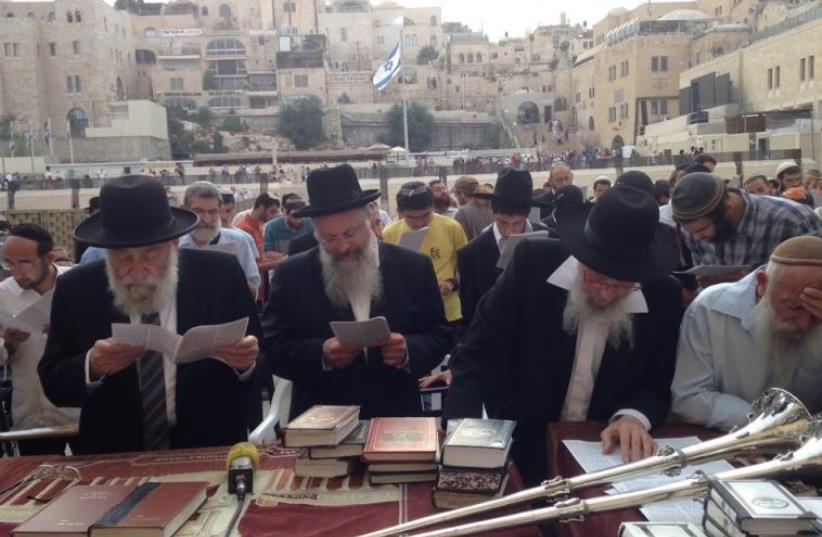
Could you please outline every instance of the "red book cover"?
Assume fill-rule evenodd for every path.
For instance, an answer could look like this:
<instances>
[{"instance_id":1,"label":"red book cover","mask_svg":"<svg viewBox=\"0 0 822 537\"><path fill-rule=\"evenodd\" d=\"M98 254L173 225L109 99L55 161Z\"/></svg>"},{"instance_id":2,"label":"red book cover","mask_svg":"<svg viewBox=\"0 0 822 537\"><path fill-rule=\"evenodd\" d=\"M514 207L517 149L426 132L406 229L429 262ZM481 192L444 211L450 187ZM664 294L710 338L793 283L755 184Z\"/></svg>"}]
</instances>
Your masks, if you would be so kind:
<instances>
[{"instance_id":1,"label":"red book cover","mask_svg":"<svg viewBox=\"0 0 822 537\"><path fill-rule=\"evenodd\" d=\"M28 536L45 535L86 536L90 527L94 524L107 512L118 505L134 490L137 486L111 485L77 485L67 489L40 511L10 532L14 536Z\"/></svg>"},{"instance_id":2,"label":"red book cover","mask_svg":"<svg viewBox=\"0 0 822 537\"><path fill-rule=\"evenodd\" d=\"M119 505L110 511L92 527L91 537L101 537L119 535L173 535L194 513L206 500L207 482L181 482L155 483L151 482L140 486Z\"/></svg>"},{"instance_id":3,"label":"red book cover","mask_svg":"<svg viewBox=\"0 0 822 537\"><path fill-rule=\"evenodd\" d=\"M436 460L439 445L436 418L374 418L371 422L367 439L363 453L363 459L367 462L403 462L432 461Z\"/></svg>"}]
</instances>

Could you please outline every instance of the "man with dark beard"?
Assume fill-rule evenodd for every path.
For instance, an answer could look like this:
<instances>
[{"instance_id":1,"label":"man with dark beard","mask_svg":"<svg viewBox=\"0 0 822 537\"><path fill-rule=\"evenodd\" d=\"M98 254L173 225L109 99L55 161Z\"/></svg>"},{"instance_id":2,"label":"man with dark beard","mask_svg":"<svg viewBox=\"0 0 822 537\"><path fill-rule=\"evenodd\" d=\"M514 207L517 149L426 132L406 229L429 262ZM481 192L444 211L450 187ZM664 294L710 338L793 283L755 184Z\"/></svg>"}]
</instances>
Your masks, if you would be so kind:
<instances>
[{"instance_id":1,"label":"man with dark beard","mask_svg":"<svg viewBox=\"0 0 822 537\"><path fill-rule=\"evenodd\" d=\"M91 245L107 249L105 260L74 268L58 278L46 348L38 370L46 396L57 406L81 407L79 449L81 453L120 452L233 444L247 438L248 424L246 418L246 406L257 359L259 326L241 267L234 256L177 247L177 238L195 228L198 216L186 210L169 207L162 185L153 177L129 176L110 181L101 190L101 212L78 225L74 237ZM248 335L216 350L216 359L205 359L177 365L167 356L113 340L111 323L156 324L181 335L192 327L230 322L249 317Z\"/></svg>"},{"instance_id":2,"label":"man with dark beard","mask_svg":"<svg viewBox=\"0 0 822 537\"><path fill-rule=\"evenodd\" d=\"M455 217L457 210L449 193L447 188L440 179L433 179L428 182L428 188L432 191L434 211L438 214L451 218Z\"/></svg>"},{"instance_id":3,"label":"man with dark beard","mask_svg":"<svg viewBox=\"0 0 822 537\"><path fill-rule=\"evenodd\" d=\"M683 319L679 342L677 368L672 387L674 413L684 420L710 427L727 429L744 424L753 400L769 387L776 386L793 391L814 413L822 408L822 284L822 237L802 236L787 240L775 249L767 266L732 284L720 284L703 291L690 306Z\"/></svg>"},{"instance_id":4,"label":"man with dark beard","mask_svg":"<svg viewBox=\"0 0 822 537\"><path fill-rule=\"evenodd\" d=\"M264 348L271 359L271 370L294 383L290 415L296 416L314 404L355 404L361 406L361 417L418 415L421 411L419 391L416 380L438 365L450 348L451 342L435 275L430 261L420 254L379 242L370 227L368 203L379 198L377 190L362 191L354 170L347 164L338 167L313 171L306 180L310 204L294 214L298 218L312 217L318 246L288 259L279 265L273 277L268 304L263 314ZM365 349L340 342L333 334L329 322L334 321L360 321L379 316L387 318L391 336L374 347Z\"/></svg>"},{"instance_id":5,"label":"man with dark beard","mask_svg":"<svg viewBox=\"0 0 822 537\"><path fill-rule=\"evenodd\" d=\"M618 447L625 462L653 454L656 445L648 431L663 420L668 413L678 326L682 314L679 285L669 275L677 259L658 221L658 207L652 196L633 187L617 186L604 193L595 204L579 205L563 213L558 223L560 239L528 239L517 245L513 260L476 307L473 324L449 361L454 376L444 411L448 418L479 417L487 385L498 384L499 403L495 409L487 409L492 417L517 421L512 454L527 483L534 484L546 478L546 432L549 422L596 420L610 422L600 434L606 454Z\"/></svg>"},{"instance_id":6,"label":"man with dark beard","mask_svg":"<svg viewBox=\"0 0 822 537\"><path fill-rule=\"evenodd\" d=\"M809 234L822 237L822 222L810 208L786 199L767 196L754 196L740 189L727 187L722 179L710 173L696 172L685 176L675 185L671 199L674 219L682 226L685 244L691 252L694 265L746 265L752 268L765 264L775 247L791 237Z\"/></svg>"}]
</instances>

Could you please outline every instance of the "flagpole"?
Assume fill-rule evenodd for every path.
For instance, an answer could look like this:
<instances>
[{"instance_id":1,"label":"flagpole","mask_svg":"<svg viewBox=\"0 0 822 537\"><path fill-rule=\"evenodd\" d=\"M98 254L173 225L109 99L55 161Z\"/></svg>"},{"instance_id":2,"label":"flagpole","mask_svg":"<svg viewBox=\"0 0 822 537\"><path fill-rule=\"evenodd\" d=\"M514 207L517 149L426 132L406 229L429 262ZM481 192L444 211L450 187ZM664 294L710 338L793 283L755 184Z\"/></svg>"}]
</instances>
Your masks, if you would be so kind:
<instances>
[{"instance_id":1,"label":"flagpole","mask_svg":"<svg viewBox=\"0 0 822 537\"><path fill-rule=\"evenodd\" d=\"M53 159L54 153L53 140L53 136L51 123L51 119L48 117L47 124L48 141L50 157Z\"/></svg>"},{"instance_id":2,"label":"flagpole","mask_svg":"<svg viewBox=\"0 0 822 537\"><path fill-rule=\"evenodd\" d=\"M406 162L410 162L410 149L408 129L407 108L407 102L405 84L403 83L400 89L402 97L403 111L403 122L404 142L404 146L406 150ZM400 30L400 51L403 51L404 27L404 16ZM403 75L404 61L400 68L400 77ZM402 54L401 52L400 60L402 60ZM399 81L402 82L402 77Z\"/></svg>"},{"instance_id":3,"label":"flagpole","mask_svg":"<svg viewBox=\"0 0 822 537\"><path fill-rule=\"evenodd\" d=\"M68 141L70 157L70 163L74 165L74 154L72 136L70 122L67 118L66 122L67 128Z\"/></svg>"},{"instance_id":4,"label":"flagpole","mask_svg":"<svg viewBox=\"0 0 822 537\"><path fill-rule=\"evenodd\" d=\"M34 179L35 170L34 165L34 148L35 140L31 122L29 122L29 133L30 155L30 164L32 179Z\"/></svg>"}]
</instances>

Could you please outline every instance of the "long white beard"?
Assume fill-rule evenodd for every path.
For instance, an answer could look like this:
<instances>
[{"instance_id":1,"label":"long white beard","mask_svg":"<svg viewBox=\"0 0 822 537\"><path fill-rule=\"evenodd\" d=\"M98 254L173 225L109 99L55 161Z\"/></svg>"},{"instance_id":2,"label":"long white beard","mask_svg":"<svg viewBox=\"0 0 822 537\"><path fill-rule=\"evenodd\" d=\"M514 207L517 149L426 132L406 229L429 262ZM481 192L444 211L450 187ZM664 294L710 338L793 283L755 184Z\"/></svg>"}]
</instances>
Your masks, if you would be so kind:
<instances>
[{"instance_id":1,"label":"long white beard","mask_svg":"<svg viewBox=\"0 0 822 537\"><path fill-rule=\"evenodd\" d=\"M617 350L623 342L631 349L634 345L634 330L632 314L620 311L616 313L621 308L625 298L620 299L603 308L597 306L590 301L583 291L579 277L568 293L568 298L563 313L563 330L570 335L578 331L581 319L602 316L617 319L610 322L608 334L608 345Z\"/></svg>"},{"instance_id":2,"label":"long white beard","mask_svg":"<svg viewBox=\"0 0 822 537\"><path fill-rule=\"evenodd\" d=\"M822 409L822 335L822 325L815 326L795 340L785 337L782 331L798 329L794 323L777 320L770 302L770 296L766 294L755 307L754 318L754 339L758 348L764 352L771 372L770 386L780 387L790 391L806 404L812 413Z\"/></svg>"},{"instance_id":3,"label":"long white beard","mask_svg":"<svg viewBox=\"0 0 822 537\"><path fill-rule=\"evenodd\" d=\"M164 275L157 277L150 277L139 284L133 283L132 278L128 277L118 280L107 258L106 263L106 269L109 289L113 296L114 305L127 316L142 316L160 312L165 309L176 293L178 282L178 254L176 248L171 248L168 261L168 266Z\"/></svg>"},{"instance_id":4,"label":"long white beard","mask_svg":"<svg viewBox=\"0 0 822 537\"><path fill-rule=\"evenodd\" d=\"M352 296L368 296L375 302L379 301L383 292L383 283L379 265L379 257L378 242L375 236L369 232L369 243L357 254L353 258L344 260L336 260L321 247L319 249L323 280L325 291L332 304L340 308L349 307Z\"/></svg>"},{"instance_id":5,"label":"long white beard","mask_svg":"<svg viewBox=\"0 0 822 537\"><path fill-rule=\"evenodd\" d=\"M199 243L204 243L208 244L219 235L221 228L221 221L218 217L212 225L202 227L200 222L191 233L194 239Z\"/></svg>"}]
</instances>

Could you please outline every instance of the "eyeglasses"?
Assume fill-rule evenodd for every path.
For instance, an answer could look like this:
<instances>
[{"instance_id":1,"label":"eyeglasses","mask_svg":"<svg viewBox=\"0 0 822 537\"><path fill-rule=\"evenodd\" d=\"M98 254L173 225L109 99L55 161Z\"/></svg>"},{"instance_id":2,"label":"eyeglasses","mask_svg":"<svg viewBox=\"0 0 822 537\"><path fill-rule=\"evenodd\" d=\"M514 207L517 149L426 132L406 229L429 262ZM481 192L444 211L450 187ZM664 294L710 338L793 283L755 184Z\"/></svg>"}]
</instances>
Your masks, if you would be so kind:
<instances>
[{"instance_id":1,"label":"eyeglasses","mask_svg":"<svg viewBox=\"0 0 822 537\"><path fill-rule=\"evenodd\" d=\"M338 236L334 235L330 236L318 234L319 241L326 246L334 246L344 241L348 243L352 241L361 235L366 226L367 222L364 222L344 232Z\"/></svg>"},{"instance_id":2,"label":"eyeglasses","mask_svg":"<svg viewBox=\"0 0 822 537\"><path fill-rule=\"evenodd\" d=\"M27 272L32 270L35 266L35 262L31 261L23 261L17 262L5 260L1 260L0 263L0 268L6 271L10 271L16 268L23 272Z\"/></svg>"},{"instance_id":3,"label":"eyeglasses","mask_svg":"<svg viewBox=\"0 0 822 537\"><path fill-rule=\"evenodd\" d=\"M601 289L607 289L613 291L622 292L626 293L641 290L642 288L641 284L624 282L620 283L613 283L619 281L613 279L597 275L590 274L588 271L583 271L583 281L588 284Z\"/></svg>"},{"instance_id":4,"label":"eyeglasses","mask_svg":"<svg viewBox=\"0 0 822 537\"><path fill-rule=\"evenodd\" d=\"M190 210L200 217L207 214L207 215L212 216L218 216L219 214L219 209L206 210L197 208L194 208Z\"/></svg>"}]
</instances>

